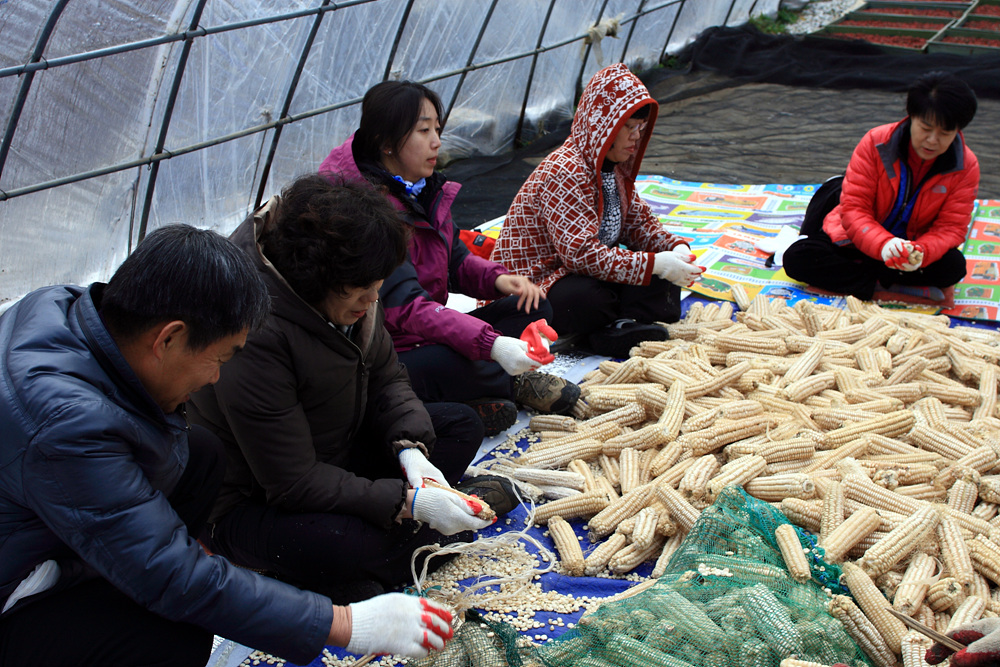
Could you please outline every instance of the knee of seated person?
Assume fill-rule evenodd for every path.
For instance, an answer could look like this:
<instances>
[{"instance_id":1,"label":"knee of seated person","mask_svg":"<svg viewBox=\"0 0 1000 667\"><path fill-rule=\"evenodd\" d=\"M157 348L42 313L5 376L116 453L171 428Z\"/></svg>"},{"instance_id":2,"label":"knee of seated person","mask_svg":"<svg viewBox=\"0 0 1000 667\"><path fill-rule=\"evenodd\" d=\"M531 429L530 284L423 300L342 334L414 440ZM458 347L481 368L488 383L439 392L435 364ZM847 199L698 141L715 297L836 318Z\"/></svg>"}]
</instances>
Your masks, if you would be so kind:
<instances>
[{"instance_id":1,"label":"knee of seated person","mask_svg":"<svg viewBox=\"0 0 1000 667\"><path fill-rule=\"evenodd\" d=\"M149 665L162 665L162 667L203 667L207 664L212 652L214 637L213 633L191 624L174 622L163 620L154 627L149 629L149 646L161 657L162 662L150 662Z\"/></svg>"}]
</instances>

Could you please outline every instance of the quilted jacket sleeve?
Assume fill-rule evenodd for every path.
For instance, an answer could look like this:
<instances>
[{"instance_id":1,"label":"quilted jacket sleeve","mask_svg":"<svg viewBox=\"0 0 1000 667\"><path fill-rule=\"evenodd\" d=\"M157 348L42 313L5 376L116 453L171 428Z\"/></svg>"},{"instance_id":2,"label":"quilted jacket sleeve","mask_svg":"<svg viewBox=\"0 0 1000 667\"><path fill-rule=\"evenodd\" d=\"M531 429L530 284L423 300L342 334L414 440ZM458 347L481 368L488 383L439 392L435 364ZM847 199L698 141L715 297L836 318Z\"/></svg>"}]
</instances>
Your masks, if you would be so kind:
<instances>
[{"instance_id":1,"label":"quilted jacket sleeve","mask_svg":"<svg viewBox=\"0 0 1000 667\"><path fill-rule=\"evenodd\" d=\"M134 457L130 444L139 431L129 429L127 419L106 404L82 402L52 414L25 453L23 470L27 502L48 528L102 576L137 603L166 618L196 624L226 637L305 663L314 658L323 647L332 623L332 609L328 599L230 565L224 558L208 556L192 538L164 495L152 487Z\"/></svg>"},{"instance_id":2,"label":"quilted jacket sleeve","mask_svg":"<svg viewBox=\"0 0 1000 667\"><path fill-rule=\"evenodd\" d=\"M499 334L491 325L473 316L450 308L433 300L420 284L416 271L408 257L381 286L380 296L385 312L385 326L393 337L409 335L414 335L426 342L447 345L469 359L478 360L489 360L492 347Z\"/></svg>"},{"instance_id":3,"label":"quilted jacket sleeve","mask_svg":"<svg viewBox=\"0 0 1000 667\"><path fill-rule=\"evenodd\" d=\"M881 261L881 249L893 235L881 225L881 221L875 218L877 188L892 189L892 185L885 173L871 131L865 136L856 148L848 165L843 182L840 200L841 222L848 237L857 248L867 255Z\"/></svg>"},{"instance_id":4,"label":"quilted jacket sleeve","mask_svg":"<svg viewBox=\"0 0 1000 667\"><path fill-rule=\"evenodd\" d=\"M917 234L915 241L925 247L924 263L929 264L937 261L949 250L960 246L965 242L972 216L980 178L980 168L977 160L970 150L965 152L966 166L964 170L955 174L946 176L941 183L932 184L926 196L930 197L939 196L943 197L940 207L929 227L922 233Z\"/></svg>"}]
</instances>

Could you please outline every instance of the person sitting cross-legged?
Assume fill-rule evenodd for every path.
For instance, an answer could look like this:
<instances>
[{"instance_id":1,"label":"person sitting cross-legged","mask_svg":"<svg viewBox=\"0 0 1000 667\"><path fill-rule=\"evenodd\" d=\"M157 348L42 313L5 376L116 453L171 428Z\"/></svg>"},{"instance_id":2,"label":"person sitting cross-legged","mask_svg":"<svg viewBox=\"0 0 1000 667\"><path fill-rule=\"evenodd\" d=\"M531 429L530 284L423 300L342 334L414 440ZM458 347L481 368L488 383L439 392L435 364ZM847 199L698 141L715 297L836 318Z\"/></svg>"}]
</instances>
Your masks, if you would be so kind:
<instances>
[{"instance_id":1,"label":"person sitting cross-legged","mask_svg":"<svg viewBox=\"0 0 1000 667\"><path fill-rule=\"evenodd\" d=\"M822 289L863 299L892 298L893 292L940 302L945 299L944 289L961 281L966 273L966 259L959 248L965 242L980 178L979 161L965 142L961 131L974 117L977 107L976 96L968 85L953 75L933 72L918 78L909 88L906 105L907 118L869 130L854 151L843 178L829 181L823 187L822 205L810 206L803 222L801 238L786 249L782 263L789 277Z\"/></svg>"}]
</instances>

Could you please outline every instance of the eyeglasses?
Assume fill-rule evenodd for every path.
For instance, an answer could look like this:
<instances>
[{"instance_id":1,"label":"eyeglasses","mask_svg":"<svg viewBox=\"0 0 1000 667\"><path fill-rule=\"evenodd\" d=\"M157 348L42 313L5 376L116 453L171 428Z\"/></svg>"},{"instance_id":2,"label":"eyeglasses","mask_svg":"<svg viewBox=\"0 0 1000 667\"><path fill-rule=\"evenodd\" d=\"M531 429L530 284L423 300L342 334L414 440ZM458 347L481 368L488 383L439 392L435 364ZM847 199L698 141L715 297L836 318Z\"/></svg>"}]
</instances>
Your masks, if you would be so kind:
<instances>
[{"instance_id":1,"label":"eyeglasses","mask_svg":"<svg viewBox=\"0 0 1000 667\"><path fill-rule=\"evenodd\" d=\"M627 131L630 136L634 134L640 136L647 126L647 122L643 122L638 124L631 127L627 124L622 128Z\"/></svg>"}]
</instances>

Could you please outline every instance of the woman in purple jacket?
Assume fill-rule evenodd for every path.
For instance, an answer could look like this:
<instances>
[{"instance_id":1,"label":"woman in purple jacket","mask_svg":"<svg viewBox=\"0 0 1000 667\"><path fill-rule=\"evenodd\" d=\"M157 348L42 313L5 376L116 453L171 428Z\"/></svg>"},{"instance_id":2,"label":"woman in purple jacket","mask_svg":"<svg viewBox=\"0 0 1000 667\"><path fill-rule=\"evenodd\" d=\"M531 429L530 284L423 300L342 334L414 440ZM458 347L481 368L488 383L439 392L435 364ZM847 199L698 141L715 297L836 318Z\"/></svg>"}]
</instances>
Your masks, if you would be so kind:
<instances>
[{"instance_id":1,"label":"woman in purple jacket","mask_svg":"<svg viewBox=\"0 0 1000 667\"><path fill-rule=\"evenodd\" d=\"M387 81L372 87L363 98L361 125L354 135L331 152L318 171L354 179L364 178L386 188L387 195L412 229L407 259L385 282L380 291L388 328L401 362L407 366L415 393L424 401L458 401L473 405L485 423L488 436L510 427L516 419L517 404L542 412L569 413L579 397L579 387L551 374L537 372L540 363L528 355L528 345L518 338L531 322L544 318L551 321L552 308L531 281L468 251L451 219L450 208L460 187L435 171L440 141L442 106L437 94L422 85L406 81ZM450 290L493 302L468 314L445 307Z\"/></svg>"}]
</instances>

